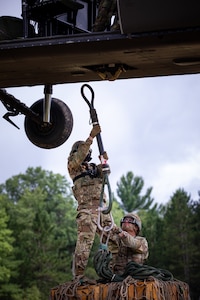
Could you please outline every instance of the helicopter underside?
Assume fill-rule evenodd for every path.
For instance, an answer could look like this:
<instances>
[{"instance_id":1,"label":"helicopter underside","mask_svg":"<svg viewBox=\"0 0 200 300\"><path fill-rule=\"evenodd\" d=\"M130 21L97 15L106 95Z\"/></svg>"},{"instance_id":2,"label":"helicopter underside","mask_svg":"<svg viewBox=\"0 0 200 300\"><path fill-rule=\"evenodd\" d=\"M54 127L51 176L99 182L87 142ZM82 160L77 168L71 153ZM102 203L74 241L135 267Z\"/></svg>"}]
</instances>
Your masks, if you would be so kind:
<instances>
[{"instance_id":1,"label":"helicopter underside","mask_svg":"<svg viewBox=\"0 0 200 300\"><path fill-rule=\"evenodd\" d=\"M62 101L52 96L52 86L56 84L96 81L151 77L200 73L200 25L199 18L200 2L196 0L185 1L179 0L174 1L146 0L101 0L22 0L22 18L7 16L0 17L0 100L8 112L2 117L16 127L12 117L21 114L25 115L24 127L28 139L36 146L47 149L58 147L66 141L70 135L73 127L73 116L68 106ZM44 97L33 104L30 108L7 92L5 88L14 87L33 86L44 85ZM105 9L107 4L111 5L109 9Z\"/></svg>"},{"instance_id":2,"label":"helicopter underside","mask_svg":"<svg viewBox=\"0 0 200 300\"><path fill-rule=\"evenodd\" d=\"M7 87L30 86L48 84L53 84L83 82L135 78L200 73L200 28L193 28L185 30L176 30L162 31L132 34L122 34L118 32L88 33L84 33L67 36L58 36L9 40L0 42L0 87Z\"/></svg>"}]
</instances>

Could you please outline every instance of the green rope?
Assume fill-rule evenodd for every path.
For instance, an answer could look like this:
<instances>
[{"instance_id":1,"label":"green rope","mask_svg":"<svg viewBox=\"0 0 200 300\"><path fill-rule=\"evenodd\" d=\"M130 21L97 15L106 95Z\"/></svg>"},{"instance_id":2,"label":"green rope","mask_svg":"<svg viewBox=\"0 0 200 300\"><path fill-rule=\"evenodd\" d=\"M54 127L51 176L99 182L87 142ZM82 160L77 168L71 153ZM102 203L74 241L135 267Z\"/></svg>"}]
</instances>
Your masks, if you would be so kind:
<instances>
[{"instance_id":1,"label":"green rope","mask_svg":"<svg viewBox=\"0 0 200 300\"><path fill-rule=\"evenodd\" d=\"M112 256L111 252L107 251L107 245L105 244L100 244L100 246L98 252L95 254L93 262L94 262L94 267L97 274L100 278L106 281L110 282L114 274L113 275L112 271L109 266L111 259L112 261Z\"/></svg>"},{"instance_id":2,"label":"green rope","mask_svg":"<svg viewBox=\"0 0 200 300\"><path fill-rule=\"evenodd\" d=\"M142 280L146 279L151 276L159 280L168 281L173 280L173 276L172 273L167 270L163 269L156 268L151 266L138 264L132 261L126 264L125 270L123 274L121 275L117 274L113 274L112 270L110 269L109 264L112 259L112 254L106 249L105 245L100 245L100 247L94 258L94 265L97 275L101 278L100 281L107 282L118 282L123 281L126 277L131 276L135 279Z\"/></svg>"}]
</instances>

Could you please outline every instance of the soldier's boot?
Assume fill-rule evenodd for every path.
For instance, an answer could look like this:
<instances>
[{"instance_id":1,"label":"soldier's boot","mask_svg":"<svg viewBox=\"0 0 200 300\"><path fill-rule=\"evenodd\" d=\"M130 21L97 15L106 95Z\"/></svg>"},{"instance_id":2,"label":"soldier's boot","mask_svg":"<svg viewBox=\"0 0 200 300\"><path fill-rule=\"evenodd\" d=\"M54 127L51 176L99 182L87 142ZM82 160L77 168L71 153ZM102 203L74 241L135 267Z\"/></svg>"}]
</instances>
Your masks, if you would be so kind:
<instances>
[{"instance_id":1,"label":"soldier's boot","mask_svg":"<svg viewBox=\"0 0 200 300\"><path fill-rule=\"evenodd\" d=\"M84 272L82 272L82 269L81 271L77 271L75 275L74 279L79 278L80 279L84 277Z\"/></svg>"},{"instance_id":2,"label":"soldier's boot","mask_svg":"<svg viewBox=\"0 0 200 300\"><path fill-rule=\"evenodd\" d=\"M79 277L83 277L84 275L84 269L79 266L76 265L76 262L75 255L73 255L72 268L72 272L74 280L75 279Z\"/></svg>"}]
</instances>

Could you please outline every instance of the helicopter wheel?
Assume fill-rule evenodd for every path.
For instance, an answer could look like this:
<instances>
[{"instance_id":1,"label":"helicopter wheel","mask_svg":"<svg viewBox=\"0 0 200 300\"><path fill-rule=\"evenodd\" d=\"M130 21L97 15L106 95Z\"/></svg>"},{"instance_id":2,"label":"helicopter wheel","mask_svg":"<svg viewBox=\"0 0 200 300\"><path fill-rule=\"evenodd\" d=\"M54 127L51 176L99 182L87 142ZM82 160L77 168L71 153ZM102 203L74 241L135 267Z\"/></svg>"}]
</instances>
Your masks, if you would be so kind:
<instances>
[{"instance_id":1,"label":"helicopter wheel","mask_svg":"<svg viewBox=\"0 0 200 300\"><path fill-rule=\"evenodd\" d=\"M71 112L68 106L62 101L53 97L51 101L50 119L50 123L40 125L35 122L26 116L24 124L26 134L29 140L35 145L41 148L49 149L58 147L64 143L69 137L71 133L73 126L73 117ZM43 99L40 99L31 106L30 109L39 114L43 119Z\"/></svg>"}]
</instances>

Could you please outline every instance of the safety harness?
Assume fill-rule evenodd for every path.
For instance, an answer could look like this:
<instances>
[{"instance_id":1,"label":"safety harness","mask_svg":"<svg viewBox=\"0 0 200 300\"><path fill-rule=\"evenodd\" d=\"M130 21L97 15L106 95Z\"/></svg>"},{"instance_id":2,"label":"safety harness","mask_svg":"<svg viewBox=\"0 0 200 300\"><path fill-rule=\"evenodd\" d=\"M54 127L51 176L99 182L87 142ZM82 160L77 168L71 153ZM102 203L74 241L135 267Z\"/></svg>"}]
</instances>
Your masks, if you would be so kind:
<instances>
[{"instance_id":1,"label":"safety harness","mask_svg":"<svg viewBox=\"0 0 200 300\"><path fill-rule=\"evenodd\" d=\"M75 181L81 178L86 176L90 176L91 178L95 178L88 172L82 172L82 173L78 175L73 179L73 183L75 183Z\"/></svg>"},{"instance_id":2,"label":"safety harness","mask_svg":"<svg viewBox=\"0 0 200 300\"><path fill-rule=\"evenodd\" d=\"M78 175L74 177L73 182L74 184L75 182L75 181L83 177L88 176L93 179L93 178L97 178L99 174L99 173L95 164L94 163L90 163L90 165L92 168L93 169L88 169L85 171L84 171Z\"/></svg>"}]
</instances>

